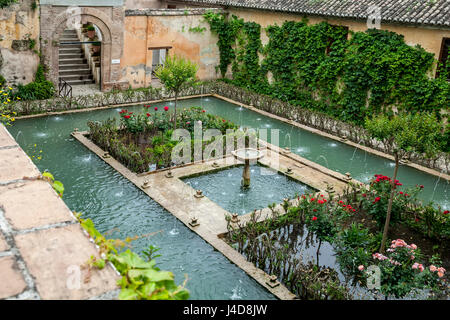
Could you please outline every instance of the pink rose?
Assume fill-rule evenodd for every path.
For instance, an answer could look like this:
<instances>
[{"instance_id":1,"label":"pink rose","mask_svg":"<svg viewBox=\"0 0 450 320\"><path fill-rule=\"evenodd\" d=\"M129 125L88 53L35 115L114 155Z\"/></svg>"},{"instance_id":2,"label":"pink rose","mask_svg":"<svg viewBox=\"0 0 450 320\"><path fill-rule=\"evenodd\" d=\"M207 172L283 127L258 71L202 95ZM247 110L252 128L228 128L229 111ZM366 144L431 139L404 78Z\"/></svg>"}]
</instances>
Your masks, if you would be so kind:
<instances>
[{"instance_id":1,"label":"pink rose","mask_svg":"<svg viewBox=\"0 0 450 320\"><path fill-rule=\"evenodd\" d=\"M364 266L363 265L359 265L361 266L358 266L358 270L363 271L364 270Z\"/></svg>"}]
</instances>

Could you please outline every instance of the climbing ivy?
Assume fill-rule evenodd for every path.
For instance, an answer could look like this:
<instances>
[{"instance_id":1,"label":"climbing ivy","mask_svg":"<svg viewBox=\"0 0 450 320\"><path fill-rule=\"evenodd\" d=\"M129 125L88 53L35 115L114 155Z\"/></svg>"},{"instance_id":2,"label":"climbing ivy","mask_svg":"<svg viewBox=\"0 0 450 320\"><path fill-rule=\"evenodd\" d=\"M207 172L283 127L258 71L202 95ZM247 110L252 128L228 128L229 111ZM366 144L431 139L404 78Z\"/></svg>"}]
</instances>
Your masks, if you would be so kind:
<instances>
[{"instance_id":1,"label":"climbing ivy","mask_svg":"<svg viewBox=\"0 0 450 320\"><path fill-rule=\"evenodd\" d=\"M7 7L17 2L17 0L0 0L0 9L6 8Z\"/></svg>"},{"instance_id":2,"label":"climbing ivy","mask_svg":"<svg viewBox=\"0 0 450 320\"><path fill-rule=\"evenodd\" d=\"M369 29L365 32L350 32L344 27L331 25L326 22L308 26L306 19L299 22L287 21L280 26L276 25L268 26L265 31L270 41L263 47L261 43L261 26L254 22L245 22L235 16L228 18L225 14L208 12L205 16L211 27L211 31L219 36L220 63L219 67L223 78L228 68L232 64L232 80L224 80L245 88L283 100L302 107L322 111L349 122L363 124L366 117L379 113L392 114L393 105L400 111L418 112L423 111L432 112L441 117L441 110L448 109L450 94L449 85L445 71L436 80L429 77L436 61L433 55L419 46L413 47L406 44L402 35L384 30Z\"/></svg>"},{"instance_id":3,"label":"climbing ivy","mask_svg":"<svg viewBox=\"0 0 450 320\"><path fill-rule=\"evenodd\" d=\"M210 12L205 13L204 17L209 24L212 32L218 35L219 39L217 44L219 48L220 52L220 62L219 67L222 77L224 77L227 71L228 66L232 61L235 57L235 53L232 47L233 46L238 32L241 28L243 24L243 20L238 18L233 15L231 19L227 19L227 15L222 13L218 14L210 11Z\"/></svg>"}]
</instances>

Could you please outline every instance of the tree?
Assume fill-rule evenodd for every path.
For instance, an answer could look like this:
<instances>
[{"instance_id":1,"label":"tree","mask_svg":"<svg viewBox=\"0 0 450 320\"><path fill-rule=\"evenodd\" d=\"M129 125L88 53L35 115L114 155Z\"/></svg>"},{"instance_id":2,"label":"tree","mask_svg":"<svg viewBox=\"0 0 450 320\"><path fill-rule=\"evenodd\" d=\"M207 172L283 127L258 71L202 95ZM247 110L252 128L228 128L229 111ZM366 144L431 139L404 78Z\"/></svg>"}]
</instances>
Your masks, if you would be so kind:
<instances>
[{"instance_id":1,"label":"tree","mask_svg":"<svg viewBox=\"0 0 450 320\"><path fill-rule=\"evenodd\" d=\"M382 142L386 148L391 151L395 159L395 165L394 174L391 183L391 191L389 200L380 252L384 253L387 236L391 215L393 200L395 193L397 176L398 172L400 159L414 152L419 153L425 153L429 158L436 154L442 141L440 141L442 128L440 123L434 114L424 113L417 113L415 114L400 114L390 118L385 115L381 115L377 116L372 119L366 119L365 126L369 134L374 138Z\"/></svg>"},{"instance_id":2,"label":"tree","mask_svg":"<svg viewBox=\"0 0 450 320\"><path fill-rule=\"evenodd\" d=\"M174 56L172 57L168 56L164 65L159 67L155 72L156 77L161 81L167 91L175 95L174 122L174 129L176 129L177 123L177 102L179 93L184 87L196 84L196 74L198 70L198 66L194 63L181 57Z\"/></svg>"}]
</instances>

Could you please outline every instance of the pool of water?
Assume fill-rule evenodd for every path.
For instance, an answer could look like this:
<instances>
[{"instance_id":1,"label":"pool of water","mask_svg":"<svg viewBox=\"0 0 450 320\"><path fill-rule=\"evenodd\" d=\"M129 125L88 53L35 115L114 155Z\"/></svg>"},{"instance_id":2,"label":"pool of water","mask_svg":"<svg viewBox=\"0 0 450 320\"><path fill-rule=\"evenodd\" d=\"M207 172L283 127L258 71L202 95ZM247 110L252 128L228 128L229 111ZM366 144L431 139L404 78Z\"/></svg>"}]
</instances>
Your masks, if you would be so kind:
<instances>
[{"instance_id":1,"label":"pool of water","mask_svg":"<svg viewBox=\"0 0 450 320\"><path fill-rule=\"evenodd\" d=\"M366 183L376 174L393 175L394 167L394 162L328 138L320 136L278 120L269 118L258 113L213 97L192 100L192 103L196 103L209 112L226 118L243 127L259 129L269 129L267 135L269 142L274 143L271 140L270 129L279 129L279 147L290 147L292 152L337 172L343 173L350 172L353 178ZM433 201L446 209L450 209L450 182L407 166L400 166L398 176L400 181L406 186L425 185L420 197L427 201Z\"/></svg>"},{"instance_id":2,"label":"pool of water","mask_svg":"<svg viewBox=\"0 0 450 320\"><path fill-rule=\"evenodd\" d=\"M92 120L101 121L113 117L118 118L119 107L110 109L20 120L8 129L23 149L30 155L43 151L43 159L35 162L41 171L47 170L53 173L65 186L64 200L70 208L93 220L102 233L117 228L110 236L124 238L128 236L154 234L134 242L134 250L139 252L147 248L150 244L160 247L162 256L158 259L160 268L174 271L178 283L182 282L186 273L189 277L188 288L191 292L191 298L198 299L270 299L272 295L181 223L122 176L69 136L75 127L80 130L88 130L87 121ZM219 115L242 126L257 128L271 128L280 130L280 147L289 146L293 152L341 173L350 172L354 178L365 182L376 173L391 175L393 171L393 162L367 153L356 148L328 139L215 98L180 100L179 107L201 106L209 112ZM425 188L422 197L426 200L432 200L448 209L449 205L448 187L449 182L402 165L399 171L399 178L406 185L424 184ZM140 110L142 106L128 107L134 112ZM173 102L151 106L174 105ZM156 112L150 107L150 113Z\"/></svg>"},{"instance_id":3,"label":"pool of water","mask_svg":"<svg viewBox=\"0 0 450 320\"><path fill-rule=\"evenodd\" d=\"M161 257L157 258L157 267L174 272L177 283L181 284L186 274L189 279L187 285L193 299L274 299L273 295L251 278L243 271L232 263L153 200L71 137L70 133L75 126L83 130L87 129L86 122L90 119L100 120L118 112L116 111L84 113L60 116L55 116L17 121L9 130L29 155L43 150L43 159L35 162L41 171L48 170L54 174L56 178L64 183L65 191L63 199L72 211L82 212L85 218L91 218L102 233L113 230L109 237L123 239L129 236L142 236L139 240L132 242L132 250L139 253L150 245L160 247Z\"/></svg>"},{"instance_id":4,"label":"pool of water","mask_svg":"<svg viewBox=\"0 0 450 320\"><path fill-rule=\"evenodd\" d=\"M297 195L314 192L315 190L308 186L275 171L258 165L251 166L251 184L249 188L241 188L242 173L244 168L241 164L238 166L198 176L186 178L182 180L196 189L200 189L210 199L231 213L246 214L254 210L263 209L274 203L282 203L284 198L292 198Z\"/></svg>"}]
</instances>

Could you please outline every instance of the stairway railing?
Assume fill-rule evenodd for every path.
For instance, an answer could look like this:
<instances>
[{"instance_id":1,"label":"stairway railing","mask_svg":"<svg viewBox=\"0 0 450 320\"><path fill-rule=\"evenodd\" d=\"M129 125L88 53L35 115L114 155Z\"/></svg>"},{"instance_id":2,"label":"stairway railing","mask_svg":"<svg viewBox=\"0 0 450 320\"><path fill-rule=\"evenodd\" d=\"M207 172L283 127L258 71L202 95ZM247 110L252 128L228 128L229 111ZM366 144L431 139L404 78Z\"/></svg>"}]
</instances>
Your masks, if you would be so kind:
<instances>
[{"instance_id":1,"label":"stairway railing","mask_svg":"<svg viewBox=\"0 0 450 320\"><path fill-rule=\"evenodd\" d=\"M59 96L65 98L69 97L72 98L73 94L72 86L63 79L61 77L59 80Z\"/></svg>"}]
</instances>

